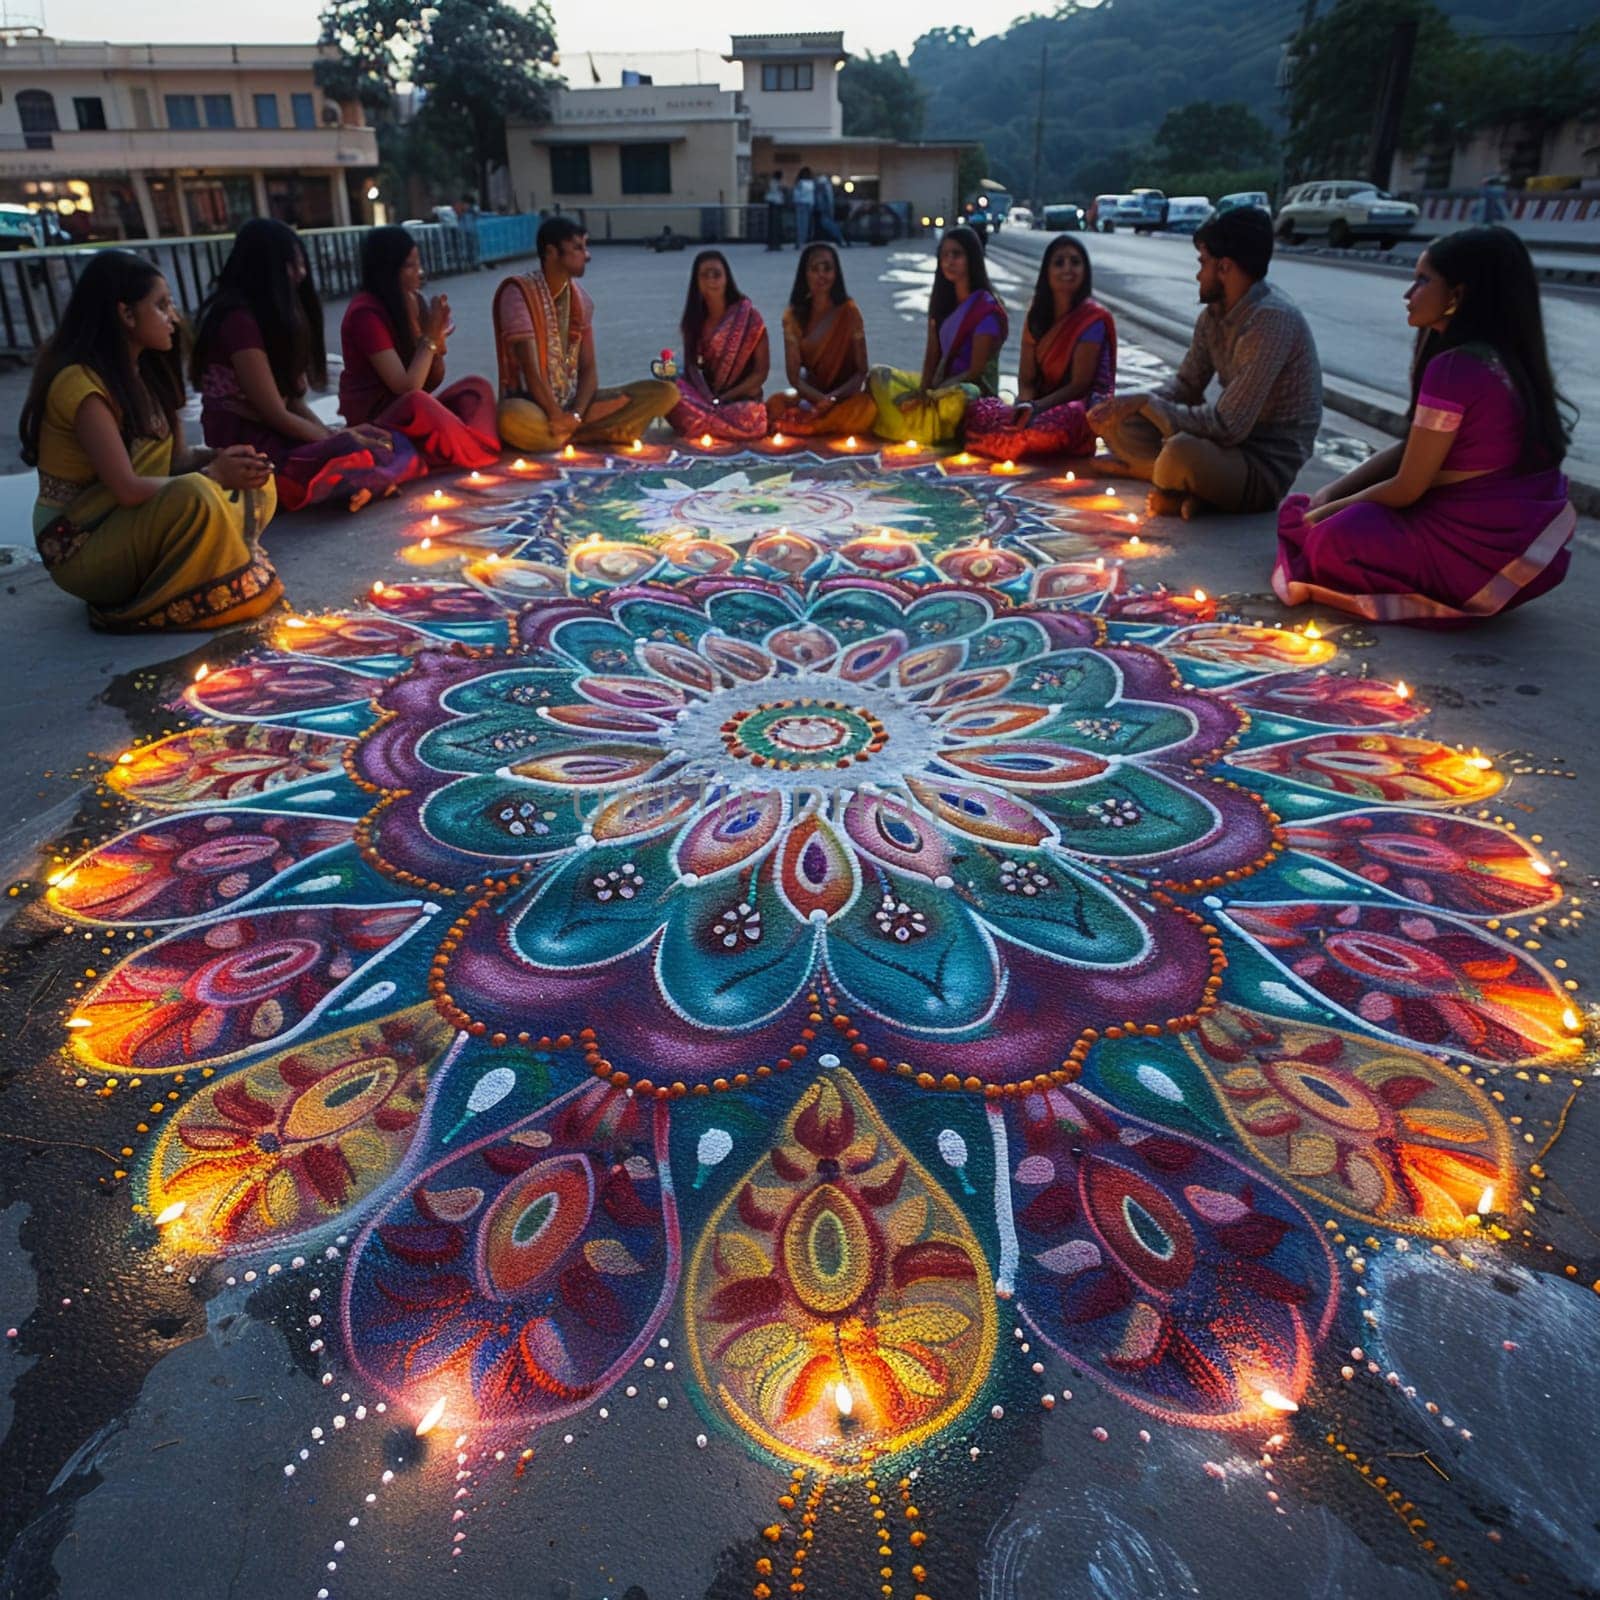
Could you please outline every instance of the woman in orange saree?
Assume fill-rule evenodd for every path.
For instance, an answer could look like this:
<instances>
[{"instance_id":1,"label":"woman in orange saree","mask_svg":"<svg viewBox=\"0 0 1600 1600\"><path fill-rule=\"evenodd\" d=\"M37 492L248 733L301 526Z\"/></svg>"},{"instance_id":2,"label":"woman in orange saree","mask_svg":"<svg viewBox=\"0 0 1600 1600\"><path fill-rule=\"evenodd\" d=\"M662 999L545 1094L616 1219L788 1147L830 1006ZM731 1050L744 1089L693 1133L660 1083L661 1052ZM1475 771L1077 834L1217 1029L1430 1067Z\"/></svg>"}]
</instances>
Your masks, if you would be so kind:
<instances>
[{"instance_id":1,"label":"woman in orange saree","mask_svg":"<svg viewBox=\"0 0 1600 1600\"><path fill-rule=\"evenodd\" d=\"M868 368L864 323L858 307L848 295L837 253L830 243L809 244L801 257L783 324L787 378L792 387L767 399L768 428L804 437L838 437L871 432L877 407L866 387Z\"/></svg>"}]
</instances>

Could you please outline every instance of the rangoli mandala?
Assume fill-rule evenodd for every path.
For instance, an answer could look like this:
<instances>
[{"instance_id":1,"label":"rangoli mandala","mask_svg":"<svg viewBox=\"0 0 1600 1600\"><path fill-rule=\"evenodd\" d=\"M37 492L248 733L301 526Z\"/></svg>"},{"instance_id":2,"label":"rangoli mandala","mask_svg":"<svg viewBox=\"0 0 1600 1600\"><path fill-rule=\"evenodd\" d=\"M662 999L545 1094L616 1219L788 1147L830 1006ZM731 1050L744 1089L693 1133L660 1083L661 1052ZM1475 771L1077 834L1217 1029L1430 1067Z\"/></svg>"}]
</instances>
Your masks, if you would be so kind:
<instances>
[{"instance_id":1,"label":"rangoli mandala","mask_svg":"<svg viewBox=\"0 0 1600 1600\"><path fill-rule=\"evenodd\" d=\"M1310 633L1218 620L1210 603L1118 591L1132 530L1114 494L886 456L666 459L553 471L487 499L424 499L425 558L464 557L463 577L383 585L355 612L288 619L272 642L188 688L193 726L133 750L110 772L131 824L57 876L49 903L66 920L151 933L85 990L66 1020L81 1071L185 1089L139 1154L136 1209L187 1257L280 1260L347 1235L325 1358L371 1398L505 1452L604 1400L667 1331L706 1425L774 1462L790 1489L754 1594L803 1588L804 1483L863 1479L874 1493L980 1410L1015 1332L1155 1423L1222 1430L1271 1425L1333 1376L1359 1317L1333 1231L1449 1241L1514 1208L1526 1182L1486 1073L1558 1070L1582 1051L1581 1021L1559 976L1499 931L1562 898L1536 848L1474 813L1503 783L1488 761L1429 740L1403 691L1334 670L1335 645ZM915 1528L883 1570L925 1558Z\"/></svg>"}]
</instances>

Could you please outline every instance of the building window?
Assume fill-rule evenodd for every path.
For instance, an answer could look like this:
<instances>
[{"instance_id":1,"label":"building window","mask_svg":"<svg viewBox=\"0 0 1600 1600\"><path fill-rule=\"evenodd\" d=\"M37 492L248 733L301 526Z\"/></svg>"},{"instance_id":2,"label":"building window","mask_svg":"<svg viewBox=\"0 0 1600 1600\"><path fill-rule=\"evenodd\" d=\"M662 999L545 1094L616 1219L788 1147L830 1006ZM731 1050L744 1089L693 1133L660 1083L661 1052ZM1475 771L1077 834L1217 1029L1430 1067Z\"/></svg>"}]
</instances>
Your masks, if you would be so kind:
<instances>
[{"instance_id":1,"label":"building window","mask_svg":"<svg viewBox=\"0 0 1600 1600\"><path fill-rule=\"evenodd\" d=\"M308 129L317 127L313 94L306 92L296 92L291 95L293 126L299 129Z\"/></svg>"},{"instance_id":2,"label":"building window","mask_svg":"<svg viewBox=\"0 0 1600 1600\"><path fill-rule=\"evenodd\" d=\"M549 149L552 193L563 196L584 196L592 194L590 147L586 144L552 145Z\"/></svg>"},{"instance_id":3,"label":"building window","mask_svg":"<svg viewBox=\"0 0 1600 1600\"><path fill-rule=\"evenodd\" d=\"M266 129L278 129L281 125L278 99L276 93L256 93L254 97L254 108L256 127Z\"/></svg>"},{"instance_id":4,"label":"building window","mask_svg":"<svg viewBox=\"0 0 1600 1600\"><path fill-rule=\"evenodd\" d=\"M236 126L232 96L228 94L205 94L203 98L204 121L208 128L232 128Z\"/></svg>"},{"instance_id":5,"label":"building window","mask_svg":"<svg viewBox=\"0 0 1600 1600\"><path fill-rule=\"evenodd\" d=\"M107 125L103 99L99 97L75 97L73 101L77 126L80 131L106 131Z\"/></svg>"},{"instance_id":6,"label":"building window","mask_svg":"<svg viewBox=\"0 0 1600 1600\"><path fill-rule=\"evenodd\" d=\"M620 166L621 190L624 195L671 194L670 147L666 142L645 144L625 144L620 147Z\"/></svg>"},{"instance_id":7,"label":"building window","mask_svg":"<svg viewBox=\"0 0 1600 1600\"><path fill-rule=\"evenodd\" d=\"M813 63L767 63L762 66L762 89L769 92L810 91L813 87Z\"/></svg>"},{"instance_id":8,"label":"building window","mask_svg":"<svg viewBox=\"0 0 1600 1600\"><path fill-rule=\"evenodd\" d=\"M47 91L27 88L16 95L17 110L26 148L47 150L53 147L53 133L59 130L59 121L53 95Z\"/></svg>"},{"instance_id":9,"label":"building window","mask_svg":"<svg viewBox=\"0 0 1600 1600\"><path fill-rule=\"evenodd\" d=\"M198 129L200 125L198 103L194 94L169 94L164 97L167 125L171 129Z\"/></svg>"}]
</instances>

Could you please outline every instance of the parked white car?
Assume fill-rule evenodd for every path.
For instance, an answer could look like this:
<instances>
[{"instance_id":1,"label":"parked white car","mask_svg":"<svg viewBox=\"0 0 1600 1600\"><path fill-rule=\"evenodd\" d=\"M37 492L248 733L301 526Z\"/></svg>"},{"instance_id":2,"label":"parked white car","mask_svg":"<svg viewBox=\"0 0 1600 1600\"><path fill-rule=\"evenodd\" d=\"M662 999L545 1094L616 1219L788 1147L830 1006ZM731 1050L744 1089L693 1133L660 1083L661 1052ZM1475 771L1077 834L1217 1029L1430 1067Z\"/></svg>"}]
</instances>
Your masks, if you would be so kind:
<instances>
[{"instance_id":1,"label":"parked white car","mask_svg":"<svg viewBox=\"0 0 1600 1600\"><path fill-rule=\"evenodd\" d=\"M1030 208L1013 204L1006 214L1005 220L1007 224L1017 229L1033 229L1038 225L1033 212Z\"/></svg>"},{"instance_id":2,"label":"parked white car","mask_svg":"<svg viewBox=\"0 0 1600 1600\"><path fill-rule=\"evenodd\" d=\"M1176 196L1168 200L1166 227L1168 231L1185 234L1193 234L1212 214L1213 208L1210 199L1204 196Z\"/></svg>"},{"instance_id":3,"label":"parked white car","mask_svg":"<svg viewBox=\"0 0 1600 1600\"><path fill-rule=\"evenodd\" d=\"M1302 184L1289 191L1279 211L1276 226L1277 236L1286 243L1297 243L1308 237L1325 236L1331 245L1342 248L1362 239L1374 240L1385 250L1413 231L1420 213L1416 205L1395 199L1372 183L1356 181L1318 181Z\"/></svg>"}]
</instances>

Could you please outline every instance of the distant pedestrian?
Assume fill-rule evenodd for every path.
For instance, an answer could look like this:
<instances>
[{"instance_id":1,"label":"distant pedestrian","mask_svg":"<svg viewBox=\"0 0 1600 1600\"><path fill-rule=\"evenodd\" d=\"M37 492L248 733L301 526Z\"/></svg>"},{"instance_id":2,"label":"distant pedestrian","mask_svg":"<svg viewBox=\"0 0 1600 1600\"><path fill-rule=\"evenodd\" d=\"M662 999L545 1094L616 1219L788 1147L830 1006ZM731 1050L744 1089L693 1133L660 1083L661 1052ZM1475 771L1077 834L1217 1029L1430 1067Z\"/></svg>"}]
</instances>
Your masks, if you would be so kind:
<instances>
[{"instance_id":1,"label":"distant pedestrian","mask_svg":"<svg viewBox=\"0 0 1600 1600\"><path fill-rule=\"evenodd\" d=\"M781 169L771 173L765 195L767 230L767 251L778 251L782 248L783 217L786 201Z\"/></svg>"},{"instance_id":2,"label":"distant pedestrian","mask_svg":"<svg viewBox=\"0 0 1600 1600\"><path fill-rule=\"evenodd\" d=\"M1149 514L1194 516L1212 508L1233 513L1267 511L1279 503L1313 450L1322 414L1322 376L1316 348L1304 316L1289 297L1265 282L1273 246L1272 220L1263 212L1246 206L1210 219L1193 236L1199 260L1197 280L1202 307L1190 347L1174 377L1156 389L1120 394L1091 408L1088 420L1126 473L1150 482ZM1214 375L1222 385L1215 402L1205 398Z\"/></svg>"},{"instance_id":3,"label":"distant pedestrian","mask_svg":"<svg viewBox=\"0 0 1600 1600\"><path fill-rule=\"evenodd\" d=\"M810 166L801 166L792 191L792 199L795 216L795 229L796 249L802 251L811 238L811 223L815 199L815 187Z\"/></svg>"},{"instance_id":4,"label":"distant pedestrian","mask_svg":"<svg viewBox=\"0 0 1600 1600\"><path fill-rule=\"evenodd\" d=\"M835 191L831 180L826 173L818 173L813 180L814 208L813 213L813 225L816 237L840 246L848 246L848 242L835 219Z\"/></svg>"}]
</instances>

